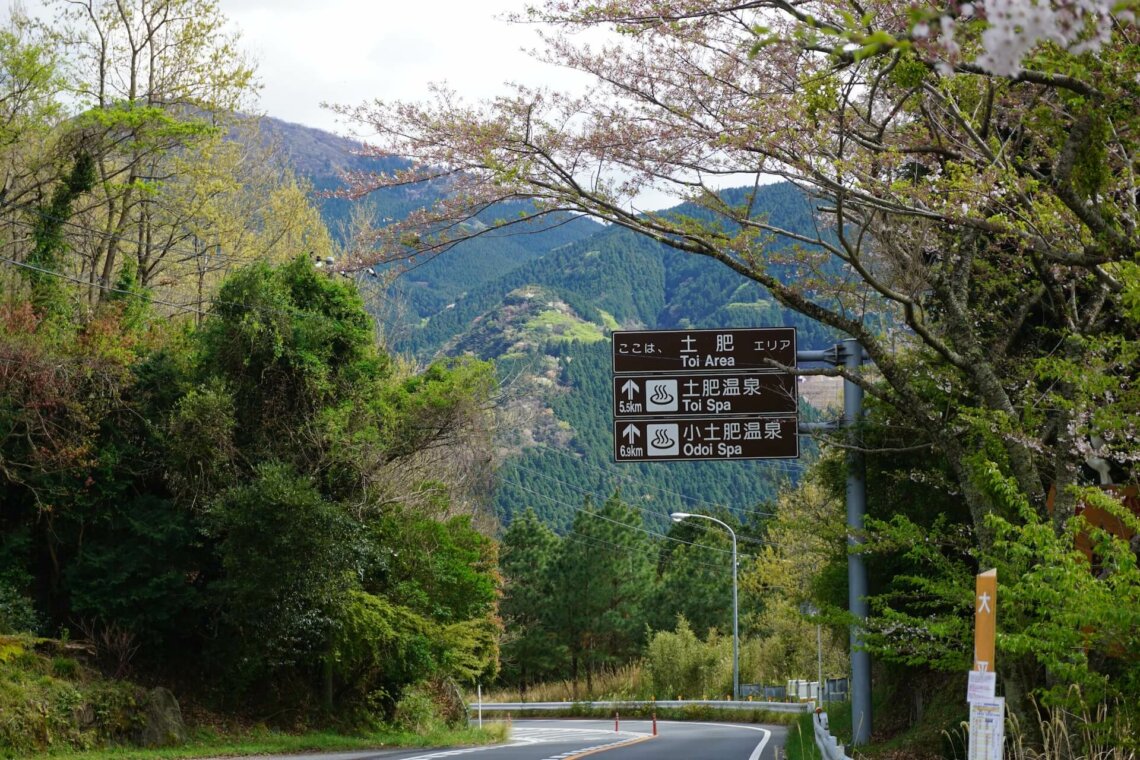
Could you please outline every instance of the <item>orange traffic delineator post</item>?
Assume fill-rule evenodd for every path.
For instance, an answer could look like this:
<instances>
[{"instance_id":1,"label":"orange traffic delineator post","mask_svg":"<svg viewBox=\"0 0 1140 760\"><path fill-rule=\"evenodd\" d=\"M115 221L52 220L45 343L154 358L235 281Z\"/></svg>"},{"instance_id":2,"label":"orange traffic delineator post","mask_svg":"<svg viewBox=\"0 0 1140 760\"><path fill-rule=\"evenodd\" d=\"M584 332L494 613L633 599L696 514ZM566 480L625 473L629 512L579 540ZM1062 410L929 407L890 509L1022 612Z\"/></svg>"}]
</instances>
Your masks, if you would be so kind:
<instances>
[{"instance_id":1,"label":"orange traffic delineator post","mask_svg":"<svg viewBox=\"0 0 1140 760\"><path fill-rule=\"evenodd\" d=\"M616 710L615 713L615 732L619 732L619 714Z\"/></svg>"},{"instance_id":2,"label":"orange traffic delineator post","mask_svg":"<svg viewBox=\"0 0 1140 760\"><path fill-rule=\"evenodd\" d=\"M657 721L655 711L652 715L652 735L657 737Z\"/></svg>"}]
</instances>

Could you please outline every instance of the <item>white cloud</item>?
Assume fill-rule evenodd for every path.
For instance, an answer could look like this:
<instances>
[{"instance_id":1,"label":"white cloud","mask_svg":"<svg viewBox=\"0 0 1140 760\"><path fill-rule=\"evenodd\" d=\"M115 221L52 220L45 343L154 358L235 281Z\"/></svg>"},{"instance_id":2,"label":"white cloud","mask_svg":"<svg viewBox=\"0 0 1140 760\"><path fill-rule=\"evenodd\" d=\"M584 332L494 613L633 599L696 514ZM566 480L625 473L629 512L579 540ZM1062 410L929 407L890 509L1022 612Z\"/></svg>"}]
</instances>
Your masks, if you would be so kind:
<instances>
[{"instance_id":1,"label":"white cloud","mask_svg":"<svg viewBox=\"0 0 1140 760\"><path fill-rule=\"evenodd\" d=\"M385 0L370 3L358 0L219 0L220 8L241 35L243 48L255 59L262 86L260 108L268 115L329 130L336 126L332 115L319 107L322 101L353 105L376 98L414 100L424 96L428 83L445 81L472 101L502 92L507 81L561 88L583 81L582 76L532 60L522 49L538 47L539 41L534 25L508 23L507 14L524 11L526 0ZM32 16L51 17L42 0L0 0L2 19L18 3Z\"/></svg>"},{"instance_id":2,"label":"white cloud","mask_svg":"<svg viewBox=\"0 0 1140 760\"><path fill-rule=\"evenodd\" d=\"M323 102L354 106L374 99L415 101L425 97L429 83L445 83L469 102L504 94L507 82L581 92L592 83L586 75L540 62L524 51L542 47L537 25L509 23L506 16L524 11L528 0L380 0L370 3L359 0L218 0L221 10L241 37L241 47L254 59L262 88L257 107L270 116L343 134L346 130L331 112L319 106ZM51 18L43 0L0 0L0 20L16 2L32 16ZM656 208L676 202L657 192L647 192L634 201L637 208ZM601 30L578 37L598 41L614 38Z\"/></svg>"},{"instance_id":3,"label":"white cloud","mask_svg":"<svg viewBox=\"0 0 1140 760\"><path fill-rule=\"evenodd\" d=\"M534 26L509 23L503 19L510 12L522 10L522 0L434 0L430 2L386 1L368 5L355 0L265 2L260 0L221 0L221 6L243 36L244 46L256 58L263 87L261 106L268 115L324 128L335 127L332 115L318 107L321 101L354 105L374 98L412 100L422 98L430 82L445 82L471 100L502 93L506 80L561 87L581 80L576 75L534 60L521 50L537 46L539 41Z\"/></svg>"}]
</instances>

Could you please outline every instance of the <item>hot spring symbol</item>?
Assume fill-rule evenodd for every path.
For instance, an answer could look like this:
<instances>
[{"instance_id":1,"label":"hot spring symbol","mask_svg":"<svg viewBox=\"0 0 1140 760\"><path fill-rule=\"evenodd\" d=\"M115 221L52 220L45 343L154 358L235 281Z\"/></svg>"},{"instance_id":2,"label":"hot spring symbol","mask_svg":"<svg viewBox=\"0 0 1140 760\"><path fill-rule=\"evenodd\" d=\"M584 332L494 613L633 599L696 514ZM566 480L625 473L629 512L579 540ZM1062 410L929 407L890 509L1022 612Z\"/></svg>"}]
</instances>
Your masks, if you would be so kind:
<instances>
[{"instance_id":1,"label":"hot spring symbol","mask_svg":"<svg viewBox=\"0 0 1140 760\"><path fill-rule=\"evenodd\" d=\"M679 439L677 424L650 424L646 426L646 436L648 443L648 455L653 456L676 456L679 452L678 438Z\"/></svg>"},{"instance_id":2,"label":"hot spring symbol","mask_svg":"<svg viewBox=\"0 0 1140 760\"><path fill-rule=\"evenodd\" d=\"M677 381L673 379L666 380L646 380L646 406L648 412L673 412L678 410L677 397Z\"/></svg>"}]
</instances>

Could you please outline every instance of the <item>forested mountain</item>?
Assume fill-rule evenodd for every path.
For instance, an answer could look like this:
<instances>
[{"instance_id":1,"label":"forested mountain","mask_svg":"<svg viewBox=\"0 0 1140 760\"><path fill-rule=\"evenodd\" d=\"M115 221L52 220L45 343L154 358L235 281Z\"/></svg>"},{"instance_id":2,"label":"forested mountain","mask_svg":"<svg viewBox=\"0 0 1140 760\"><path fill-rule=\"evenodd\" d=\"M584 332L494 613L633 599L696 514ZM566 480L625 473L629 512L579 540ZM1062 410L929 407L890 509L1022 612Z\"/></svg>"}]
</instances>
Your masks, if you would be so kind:
<instances>
[{"instance_id":1,"label":"forested mountain","mask_svg":"<svg viewBox=\"0 0 1140 760\"><path fill-rule=\"evenodd\" d=\"M496 229L495 222L518 214L510 207L490 209L470 224L487 232L435 257L409 262L387 290L373 293L372 304L390 349L424 362L439 356L469 355L496 361L502 386L501 466L494 494L496 512L505 523L530 506L547 524L566 530L587 495L601 502L617 488L653 522L665 520L669 511L697 503L745 510L773 499L778 488L802 470L800 462L682 462L614 465L612 451L609 331L616 329L796 325L800 347L822 347L835 341L833 332L776 304L762 288L705 257L687 255L640 236L582 218ZM315 130L269 120L268 130L280 141L297 170L308 175L316 189L338 188L343 171L384 170L385 162L348 155L353 143ZM761 187L754 202L755 212L788 229L807 230L813 223L811 203L795 186L784 183ZM395 189L362 200L358 211L380 224L425 201ZM324 199L322 213L331 228L348 234L353 208L342 200ZM743 203L743 191L727 191L727 200ZM671 213L696 213L683 205Z\"/></svg>"},{"instance_id":2,"label":"forested mountain","mask_svg":"<svg viewBox=\"0 0 1140 760\"><path fill-rule=\"evenodd\" d=\"M583 222L540 234L505 240L482 239L478 251L463 245L404 275L386 297L408 298L407 309L387 310L385 330L395 350L424 360L439 355L467 355L496 360L504 388L505 419L502 449L506 454L495 494L496 511L505 522L529 506L553 527L566 528L587 494L600 500L620 486L626 499L640 505L654 521L664 520L668 512L696 502L739 510L772 500L778 488L801 471L800 462L696 462L613 464L609 332L615 329L648 328L797 326L800 347L822 347L835 341L834 333L772 301L762 288L707 258L687 255L618 228L604 228L594 234L540 250L542 246L590 228ZM783 226L799 230L812 223L809 201L791 185L779 184L760 189L756 209ZM486 273L488 249L515 265L497 277L469 287L440 309L431 307L429 293L457 293L473 269ZM517 253L520 238L531 247Z\"/></svg>"},{"instance_id":3,"label":"forested mountain","mask_svg":"<svg viewBox=\"0 0 1140 760\"><path fill-rule=\"evenodd\" d=\"M371 303L390 349L424 362L436 357L469 355L497 362L501 384L500 467L494 497L496 512L505 523L530 506L549 525L566 530L587 494L600 503L617 488L654 523L665 519L669 511L696 503L743 511L772 500L780 486L802 471L801 461L614 464L612 450L609 332L616 329L796 326L800 348L821 348L836 341L834 332L777 304L761 287L706 257L687 255L621 228L606 227L581 217L495 229L495 221L517 216L518 208L491 208L468 224L484 233L438 256L411 261L386 290L372 292ZM339 188L344 171L392 169L392 161L353 156L354 144L326 133L269 119L266 130L280 141L294 166L320 190ZM331 228L347 235L354 212L379 224L403 214L426 199L392 188L353 205L338 199L323 199L322 214ZM793 185L781 183L760 188L753 202L754 213L790 230L809 231L815 223L811 201ZM745 203L745 191L729 190L724 195L729 203ZM700 215L698 209L682 206L666 213ZM790 266L780 276L799 276Z\"/></svg>"},{"instance_id":4,"label":"forested mountain","mask_svg":"<svg viewBox=\"0 0 1140 760\"><path fill-rule=\"evenodd\" d=\"M468 224L474 229L488 229L487 233L468 242L443 257L413 260L392 268L404 273L393 282L389 296L408 309L396 317L387 312L389 325L398 335L408 326L393 320L418 320L440 312L470 289L531 261L547 251L603 230L602 226L585 218L560 217L545 225L522 225L498 232L492 228L497 220L518 216L522 204L517 208L508 203L482 213ZM361 143L318 129L266 117L260 120L259 139L279 152L296 171L311 183L314 201L334 238L343 244L367 226L381 227L438 197L437 188L411 190L394 188L373 193L361 201L337 197L337 191L344 188L346 172L389 172L404 165L395 158L361 156Z\"/></svg>"},{"instance_id":5,"label":"forested mountain","mask_svg":"<svg viewBox=\"0 0 1140 760\"><path fill-rule=\"evenodd\" d=\"M420 357L434 356L484 314L496 308L506 294L526 285L541 286L558 294L585 319L612 329L641 327L667 329L727 326L742 327L796 325L800 347L821 347L834 341L834 332L777 304L755 282L745 281L729 269L706 258L686 255L624 230L609 228L598 234L551 250L526 264L470 290L443 312L414 312L422 322L416 329L404 331L393 347ZM781 184L770 191L773 201L804 202L790 187ZM446 272L452 261L472 255L460 248L436 260L437 271Z\"/></svg>"}]
</instances>

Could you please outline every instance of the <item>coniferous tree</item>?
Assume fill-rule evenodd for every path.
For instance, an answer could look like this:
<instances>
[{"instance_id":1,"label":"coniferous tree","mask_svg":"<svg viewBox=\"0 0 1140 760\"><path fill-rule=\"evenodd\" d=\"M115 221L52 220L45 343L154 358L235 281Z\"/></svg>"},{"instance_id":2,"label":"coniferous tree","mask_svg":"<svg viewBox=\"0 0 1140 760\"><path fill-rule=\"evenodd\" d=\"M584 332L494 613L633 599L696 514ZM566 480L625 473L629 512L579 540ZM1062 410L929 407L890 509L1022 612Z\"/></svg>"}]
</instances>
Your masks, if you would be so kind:
<instances>
[{"instance_id":1,"label":"coniferous tree","mask_svg":"<svg viewBox=\"0 0 1140 760\"><path fill-rule=\"evenodd\" d=\"M503 680L515 683L523 695L529 685L551 673L564 657L547 622L551 617L550 608L557 602L551 593L551 566L560 541L551 529L539 521L533 509L529 508L512 523L502 538L500 568L504 581L504 589L499 609L506 630L502 647Z\"/></svg>"},{"instance_id":2,"label":"coniferous tree","mask_svg":"<svg viewBox=\"0 0 1140 760\"><path fill-rule=\"evenodd\" d=\"M588 499L575 517L572 529L552 566L555 630L569 652L571 676L576 684L581 674L586 676L587 692L592 689L592 674L601 667L627 662L640 651L645 633L644 603L652 588L655 549L648 534L642 530L640 514L622 500L618 491L596 510Z\"/></svg>"}]
</instances>

